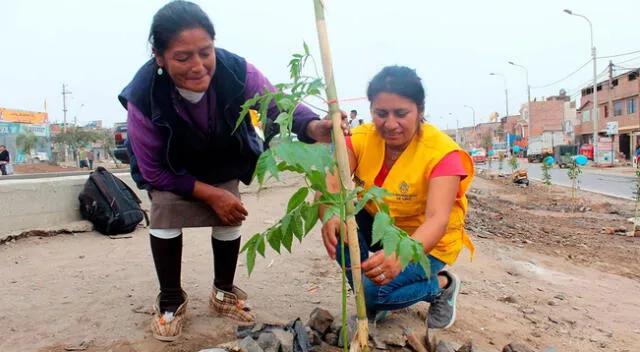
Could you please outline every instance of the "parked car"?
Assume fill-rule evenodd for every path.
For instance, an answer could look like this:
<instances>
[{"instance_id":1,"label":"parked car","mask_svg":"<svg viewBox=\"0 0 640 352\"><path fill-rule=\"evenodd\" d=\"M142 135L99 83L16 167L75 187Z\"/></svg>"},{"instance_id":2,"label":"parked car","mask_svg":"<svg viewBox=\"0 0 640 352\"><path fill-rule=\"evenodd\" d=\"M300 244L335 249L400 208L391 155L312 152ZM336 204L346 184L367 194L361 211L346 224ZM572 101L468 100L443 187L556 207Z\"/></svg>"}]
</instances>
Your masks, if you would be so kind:
<instances>
[{"instance_id":1,"label":"parked car","mask_svg":"<svg viewBox=\"0 0 640 352\"><path fill-rule=\"evenodd\" d=\"M554 158L557 165L561 168L565 167L572 162L572 158L575 158L579 151L579 145L559 145L554 147Z\"/></svg>"},{"instance_id":2,"label":"parked car","mask_svg":"<svg viewBox=\"0 0 640 352\"><path fill-rule=\"evenodd\" d=\"M473 148L470 153L473 161L474 163L479 164L486 163L487 159L486 152L484 148Z\"/></svg>"},{"instance_id":3,"label":"parked car","mask_svg":"<svg viewBox=\"0 0 640 352\"><path fill-rule=\"evenodd\" d=\"M119 161L128 165L130 161L128 152L127 151L125 143L127 139L127 126L125 123L124 125L120 125L115 128L114 138L115 142L114 157Z\"/></svg>"}]
</instances>

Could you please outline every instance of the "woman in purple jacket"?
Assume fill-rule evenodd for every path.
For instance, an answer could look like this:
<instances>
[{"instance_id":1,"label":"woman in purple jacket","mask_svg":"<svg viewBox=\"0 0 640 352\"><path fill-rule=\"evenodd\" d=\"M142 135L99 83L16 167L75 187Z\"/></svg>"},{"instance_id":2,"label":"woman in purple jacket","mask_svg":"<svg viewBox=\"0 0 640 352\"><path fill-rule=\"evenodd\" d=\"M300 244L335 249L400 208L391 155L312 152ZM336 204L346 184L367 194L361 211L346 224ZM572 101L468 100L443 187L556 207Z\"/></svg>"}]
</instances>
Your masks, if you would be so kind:
<instances>
[{"instance_id":1,"label":"woman in purple jacket","mask_svg":"<svg viewBox=\"0 0 640 352\"><path fill-rule=\"evenodd\" d=\"M188 1L173 1L159 10L154 16L149 38L154 57L143 66L118 97L128 112L128 149L131 160L131 173L138 186L149 191L151 200L150 243L160 287L151 328L155 339L172 342L181 334L188 299L181 286L182 229L186 227L211 227L214 271L213 287L209 302L210 309L221 315L247 322L255 319L244 304L247 294L233 284L240 245L241 225L249 214L240 200L239 181L249 184L263 146L248 118L234 131L234 125L245 100L274 87L254 66L239 56L214 46L215 32L210 20L200 7ZM306 107L300 105L295 112L293 128L302 142L330 142L330 121L321 119ZM267 115L272 120L280 113L273 103Z\"/></svg>"}]
</instances>

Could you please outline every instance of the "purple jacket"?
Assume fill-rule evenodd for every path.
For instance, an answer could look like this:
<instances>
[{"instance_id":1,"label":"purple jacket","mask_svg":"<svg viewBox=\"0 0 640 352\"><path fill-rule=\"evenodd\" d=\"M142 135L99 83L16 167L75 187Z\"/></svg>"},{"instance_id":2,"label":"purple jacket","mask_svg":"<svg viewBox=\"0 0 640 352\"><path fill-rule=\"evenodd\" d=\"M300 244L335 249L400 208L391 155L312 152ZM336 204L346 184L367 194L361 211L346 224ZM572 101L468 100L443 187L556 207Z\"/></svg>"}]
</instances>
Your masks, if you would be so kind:
<instances>
[{"instance_id":1,"label":"purple jacket","mask_svg":"<svg viewBox=\"0 0 640 352\"><path fill-rule=\"evenodd\" d=\"M163 164L162 151L165 143L159 127L154 124L132 103L128 103L128 122L127 120L129 142L137 159L139 169L144 179L156 189L164 191L170 191L182 195L187 196L192 194L196 178L189 174L177 175L166 169ZM211 88L199 102L194 104L184 99L177 93L173 95L173 104L176 111L185 120L190 121L201 130L206 131L210 113L215 123L216 102L215 95ZM259 70L248 62L247 68L244 97L248 99L264 92L265 88L275 92L275 88ZM293 130L301 141L312 141L306 134L305 128L311 120L318 119L318 116L305 106L299 105L294 114ZM280 112L273 101L268 110L268 118L274 120Z\"/></svg>"}]
</instances>

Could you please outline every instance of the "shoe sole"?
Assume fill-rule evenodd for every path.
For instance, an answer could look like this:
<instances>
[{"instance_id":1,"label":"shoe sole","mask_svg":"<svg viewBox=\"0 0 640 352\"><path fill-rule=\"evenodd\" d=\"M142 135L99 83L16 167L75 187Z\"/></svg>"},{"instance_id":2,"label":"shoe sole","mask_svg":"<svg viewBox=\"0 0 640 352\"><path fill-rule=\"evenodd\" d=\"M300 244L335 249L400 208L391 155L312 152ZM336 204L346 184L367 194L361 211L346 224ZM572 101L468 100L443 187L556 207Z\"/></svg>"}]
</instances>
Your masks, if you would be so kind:
<instances>
[{"instance_id":1,"label":"shoe sole","mask_svg":"<svg viewBox=\"0 0 640 352\"><path fill-rule=\"evenodd\" d=\"M462 281L454 274L449 272L449 276L450 274L457 282L457 284L452 297L453 297L453 312L451 321L445 326L441 329L446 329L452 326L456 320L457 300L460 290L462 286Z\"/></svg>"},{"instance_id":2,"label":"shoe sole","mask_svg":"<svg viewBox=\"0 0 640 352\"><path fill-rule=\"evenodd\" d=\"M216 317L218 318L222 318L235 323L238 325L245 326L249 326L254 324L256 320L255 315L253 321L243 321L230 317L218 312L214 308L209 305L206 309Z\"/></svg>"},{"instance_id":3,"label":"shoe sole","mask_svg":"<svg viewBox=\"0 0 640 352\"><path fill-rule=\"evenodd\" d=\"M176 340L180 337L182 333L179 334L175 336L165 336L159 335L155 333L152 333L152 336L156 339L163 342L172 342Z\"/></svg>"}]
</instances>

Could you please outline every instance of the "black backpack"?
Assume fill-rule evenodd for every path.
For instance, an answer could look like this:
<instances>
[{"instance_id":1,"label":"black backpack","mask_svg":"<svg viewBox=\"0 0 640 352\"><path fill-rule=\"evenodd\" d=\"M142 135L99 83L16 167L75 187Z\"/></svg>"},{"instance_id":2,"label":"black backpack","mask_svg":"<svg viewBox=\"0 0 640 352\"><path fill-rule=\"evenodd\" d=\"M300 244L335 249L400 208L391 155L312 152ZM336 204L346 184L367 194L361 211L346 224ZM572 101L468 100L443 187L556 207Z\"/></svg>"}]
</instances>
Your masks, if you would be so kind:
<instances>
[{"instance_id":1,"label":"black backpack","mask_svg":"<svg viewBox=\"0 0 640 352\"><path fill-rule=\"evenodd\" d=\"M148 226L149 222L146 212L140 207L141 201L132 189L127 186L124 182L102 167L98 167L95 171L91 172L89 178L86 182L79 196L80 210L83 219L88 220L93 223L95 230L105 235L113 235L129 233L135 230L138 225L144 218Z\"/></svg>"}]
</instances>

